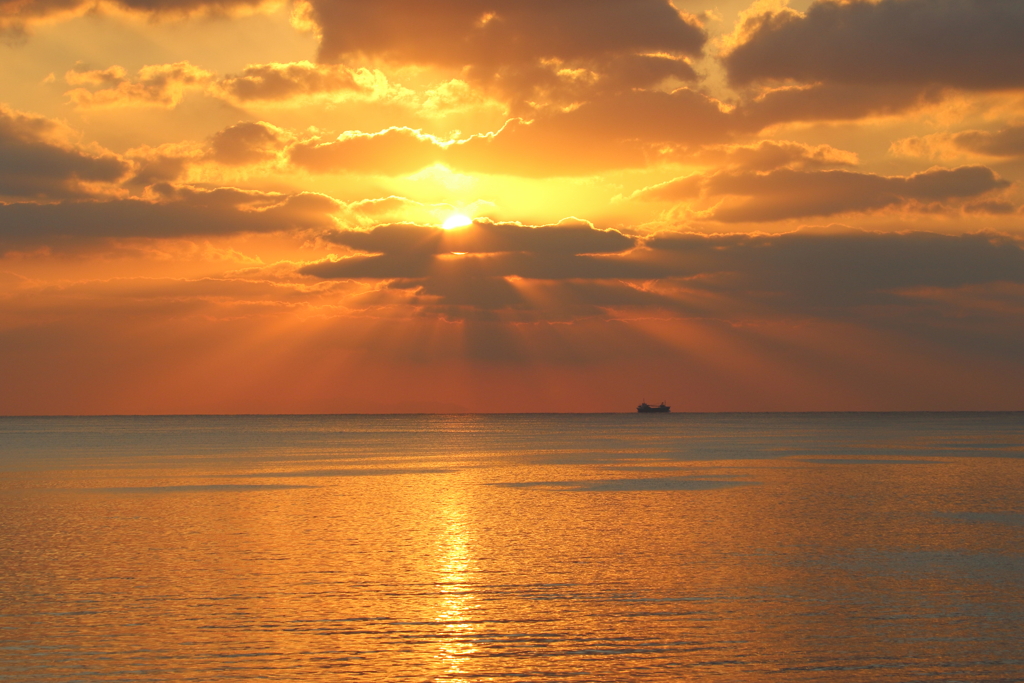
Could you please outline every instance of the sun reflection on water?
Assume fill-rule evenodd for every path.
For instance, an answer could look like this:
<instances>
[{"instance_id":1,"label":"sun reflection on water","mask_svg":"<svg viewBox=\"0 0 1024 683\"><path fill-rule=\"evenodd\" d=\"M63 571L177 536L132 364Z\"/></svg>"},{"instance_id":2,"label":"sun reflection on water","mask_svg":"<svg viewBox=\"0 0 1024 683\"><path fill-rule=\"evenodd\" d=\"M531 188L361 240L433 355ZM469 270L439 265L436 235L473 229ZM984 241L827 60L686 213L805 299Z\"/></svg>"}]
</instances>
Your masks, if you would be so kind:
<instances>
[{"instance_id":1,"label":"sun reflection on water","mask_svg":"<svg viewBox=\"0 0 1024 683\"><path fill-rule=\"evenodd\" d=\"M448 498L439 512L444 521L444 527L437 540L437 560L435 588L439 592L434 620L438 627L438 660L446 667L444 679L452 681L469 681L467 669L470 660L478 651L475 641L477 626L472 616L475 606L475 593L471 575L474 569L475 559L472 552L472 542L465 502L462 497Z\"/></svg>"}]
</instances>

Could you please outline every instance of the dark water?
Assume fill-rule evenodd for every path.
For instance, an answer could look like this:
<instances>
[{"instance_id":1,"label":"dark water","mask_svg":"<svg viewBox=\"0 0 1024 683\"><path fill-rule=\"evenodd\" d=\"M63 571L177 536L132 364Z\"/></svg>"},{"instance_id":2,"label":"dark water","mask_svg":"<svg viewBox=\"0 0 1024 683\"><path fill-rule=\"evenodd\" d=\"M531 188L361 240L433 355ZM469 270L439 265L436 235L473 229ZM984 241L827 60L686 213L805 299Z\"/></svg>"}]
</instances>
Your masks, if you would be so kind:
<instances>
[{"instance_id":1,"label":"dark water","mask_svg":"<svg viewBox=\"0 0 1024 683\"><path fill-rule=\"evenodd\" d=\"M44 418L0 418L0 681L346 681L689 681L1024 681L1024 413L996 414L636 415Z\"/></svg>"}]
</instances>

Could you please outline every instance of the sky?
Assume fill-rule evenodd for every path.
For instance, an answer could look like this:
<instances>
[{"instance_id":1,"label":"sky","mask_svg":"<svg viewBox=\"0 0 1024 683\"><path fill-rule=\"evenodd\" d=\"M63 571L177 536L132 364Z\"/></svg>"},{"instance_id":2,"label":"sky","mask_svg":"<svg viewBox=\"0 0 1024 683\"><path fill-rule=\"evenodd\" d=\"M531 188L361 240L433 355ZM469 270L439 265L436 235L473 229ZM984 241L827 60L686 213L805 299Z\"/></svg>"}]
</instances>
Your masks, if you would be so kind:
<instances>
[{"instance_id":1,"label":"sky","mask_svg":"<svg viewBox=\"0 0 1024 683\"><path fill-rule=\"evenodd\" d=\"M618 412L665 400L675 411L1024 410L1024 3L1019 0L898 0L831 2L760 0L294 0L0 0L0 414L519 412Z\"/></svg>"}]
</instances>

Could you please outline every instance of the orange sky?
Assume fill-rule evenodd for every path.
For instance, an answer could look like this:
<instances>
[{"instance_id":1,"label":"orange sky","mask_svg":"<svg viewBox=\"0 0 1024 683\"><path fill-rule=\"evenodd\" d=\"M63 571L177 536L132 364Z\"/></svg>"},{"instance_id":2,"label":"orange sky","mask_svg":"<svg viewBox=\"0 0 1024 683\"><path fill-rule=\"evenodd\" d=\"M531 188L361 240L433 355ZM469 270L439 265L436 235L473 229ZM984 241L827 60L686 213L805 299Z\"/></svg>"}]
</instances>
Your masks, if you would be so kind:
<instances>
[{"instance_id":1,"label":"orange sky","mask_svg":"<svg viewBox=\"0 0 1024 683\"><path fill-rule=\"evenodd\" d=\"M1024 410L1024 40L1024 4L1016 0L885 0L878 2L595 0L317 0L267 3L256 0L0 0L0 414L627 411L641 400L668 402L677 410Z\"/></svg>"}]
</instances>

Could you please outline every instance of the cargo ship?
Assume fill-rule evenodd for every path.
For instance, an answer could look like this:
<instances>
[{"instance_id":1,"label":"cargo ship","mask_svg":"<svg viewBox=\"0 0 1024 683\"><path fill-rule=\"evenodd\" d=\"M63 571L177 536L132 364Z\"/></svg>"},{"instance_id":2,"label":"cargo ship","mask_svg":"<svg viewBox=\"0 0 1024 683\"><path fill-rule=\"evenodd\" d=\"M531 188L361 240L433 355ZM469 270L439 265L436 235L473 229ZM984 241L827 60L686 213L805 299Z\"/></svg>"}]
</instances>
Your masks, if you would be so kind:
<instances>
[{"instance_id":1,"label":"cargo ship","mask_svg":"<svg viewBox=\"0 0 1024 683\"><path fill-rule=\"evenodd\" d=\"M666 413L670 412L670 407L663 402L657 406L652 406L643 401L637 408L637 413Z\"/></svg>"}]
</instances>

